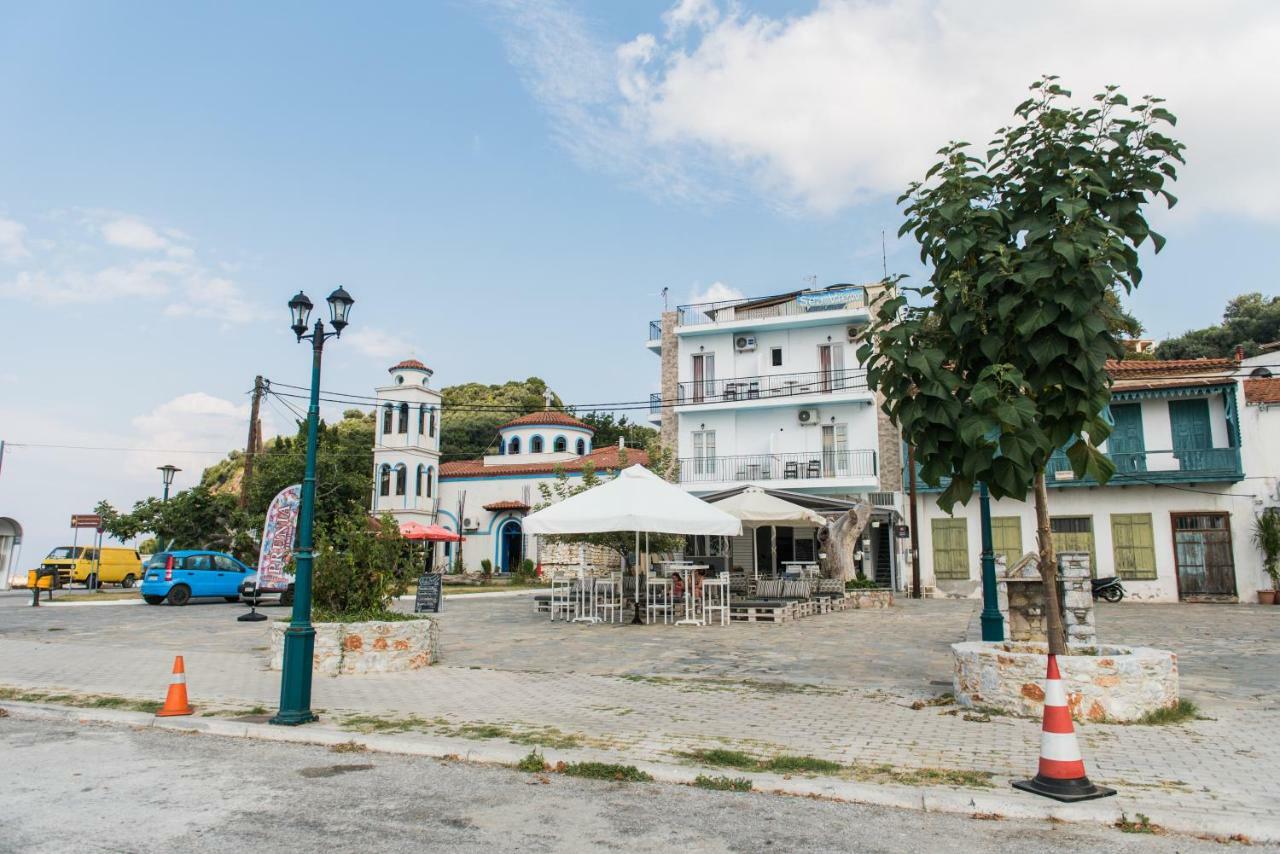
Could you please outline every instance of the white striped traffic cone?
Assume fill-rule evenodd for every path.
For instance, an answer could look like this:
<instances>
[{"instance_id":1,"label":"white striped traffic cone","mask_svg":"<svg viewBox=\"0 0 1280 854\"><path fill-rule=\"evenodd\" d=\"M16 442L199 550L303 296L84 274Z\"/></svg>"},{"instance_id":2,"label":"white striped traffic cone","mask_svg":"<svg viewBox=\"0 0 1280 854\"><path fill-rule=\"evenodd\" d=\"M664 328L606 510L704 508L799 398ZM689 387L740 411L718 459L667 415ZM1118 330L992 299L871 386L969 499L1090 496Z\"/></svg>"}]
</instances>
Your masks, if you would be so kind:
<instances>
[{"instance_id":1,"label":"white striped traffic cone","mask_svg":"<svg viewBox=\"0 0 1280 854\"><path fill-rule=\"evenodd\" d=\"M183 657L179 654L175 659L170 686L163 707L156 712L156 716L184 716L193 714L194 710L189 703L186 685L186 677Z\"/></svg>"},{"instance_id":2,"label":"white striped traffic cone","mask_svg":"<svg viewBox=\"0 0 1280 854\"><path fill-rule=\"evenodd\" d=\"M1092 784L1088 778L1075 734L1065 691L1059 672L1055 655L1049 654L1044 690L1044 713L1038 774L1032 779L1012 782L1012 787L1065 802L1073 802L1115 795L1116 790Z\"/></svg>"}]
</instances>

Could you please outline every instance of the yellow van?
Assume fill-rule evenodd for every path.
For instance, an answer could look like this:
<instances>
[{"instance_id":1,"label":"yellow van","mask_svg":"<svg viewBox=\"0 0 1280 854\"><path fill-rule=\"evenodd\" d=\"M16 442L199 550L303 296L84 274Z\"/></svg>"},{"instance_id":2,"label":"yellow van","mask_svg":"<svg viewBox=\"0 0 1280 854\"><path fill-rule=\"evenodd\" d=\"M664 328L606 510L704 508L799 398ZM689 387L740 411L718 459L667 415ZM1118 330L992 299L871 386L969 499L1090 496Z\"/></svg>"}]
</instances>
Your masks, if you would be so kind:
<instances>
[{"instance_id":1,"label":"yellow van","mask_svg":"<svg viewBox=\"0 0 1280 854\"><path fill-rule=\"evenodd\" d=\"M129 589L141 576L141 561L138 552L133 549L121 547L105 547L101 548L64 546L53 549L42 563L42 567L58 570L59 586L75 581L89 585L96 570L98 584L118 584Z\"/></svg>"}]
</instances>

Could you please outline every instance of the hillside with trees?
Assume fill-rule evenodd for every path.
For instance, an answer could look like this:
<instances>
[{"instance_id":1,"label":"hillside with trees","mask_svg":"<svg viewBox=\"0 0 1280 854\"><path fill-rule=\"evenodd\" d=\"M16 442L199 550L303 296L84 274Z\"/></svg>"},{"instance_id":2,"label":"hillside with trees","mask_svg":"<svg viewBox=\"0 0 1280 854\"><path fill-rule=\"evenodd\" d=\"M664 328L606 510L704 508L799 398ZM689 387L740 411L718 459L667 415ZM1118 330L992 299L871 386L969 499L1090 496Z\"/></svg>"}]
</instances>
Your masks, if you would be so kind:
<instances>
[{"instance_id":1,"label":"hillside with trees","mask_svg":"<svg viewBox=\"0 0 1280 854\"><path fill-rule=\"evenodd\" d=\"M1280 340L1280 296L1265 297L1260 293L1254 292L1238 296L1230 300L1224 308L1222 323L1194 330L1165 340L1156 347L1156 354L1159 359L1219 358L1231 356L1237 345L1242 346L1246 357L1258 355L1262 345Z\"/></svg>"}]
</instances>

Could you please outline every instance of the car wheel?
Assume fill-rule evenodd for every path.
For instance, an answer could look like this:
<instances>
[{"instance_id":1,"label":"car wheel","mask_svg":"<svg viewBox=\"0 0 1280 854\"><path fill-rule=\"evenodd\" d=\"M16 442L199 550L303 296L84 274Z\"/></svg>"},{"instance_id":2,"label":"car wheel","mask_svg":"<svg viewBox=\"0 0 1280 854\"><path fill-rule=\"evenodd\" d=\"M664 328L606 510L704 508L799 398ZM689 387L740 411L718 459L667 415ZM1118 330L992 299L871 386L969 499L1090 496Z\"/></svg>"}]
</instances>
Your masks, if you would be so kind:
<instances>
[{"instance_id":1,"label":"car wheel","mask_svg":"<svg viewBox=\"0 0 1280 854\"><path fill-rule=\"evenodd\" d=\"M135 582L135 576L131 574L127 574L121 581L121 587L125 589L132 588Z\"/></svg>"},{"instance_id":2,"label":"car wheel","mask_svg":"<svg viewBox=\"0 0 1280 854\"><path fill-rule=\"evenodd\" d=\"M224 596L224 600L230 603L235 603L239 602L240 598L239 596Z\"/></svg>"},{"instance_id":3,"label":"car wheel","mask_svg":"<svg viewBox=\"0 0 1280 854\"><path fill-rule=\"evenodd\" d=\"M292 587L290 587L284 592L280 594L280 604L286 606L291 606L293 603L294 595L294 591Z\"/></svg>"},{"instance_id":4,"label":"car wheel","mask_svg":"<svg viewBox=\"0 0 1280 854\"><path fill-rule=\"evenodd\" d=\"M84 581L86 589L93 589L98 586L96 574L90 573Z\"/></svg>"},{"instance_id":5,"label":"car wheel","mask_svg":"<svg viewBox=\"0 0 1280 854\"><path fill-rule=\"evenodd\" d=\"M1119 603L1124 597L1123 591L1117 588L1110 588L1104 591L1103 596L1106 601L1110 603Z\"/></svg>"},{"instance_id":6,"label":"car wheel","mask_svg":"<svg viewBox=\"0 0 1280 854\"><path fill-rule=\"evenodd\" d=\"M165 597L162 596L146 595L142 597L147 605L159 605L164 601Z\"/></svg>"},{"instance_id":7,"label":"car wheel","mask_svg":"<svg viewBox=\"0 0 1280 854\"><path fill-rule=\"evenodd\" d=\"M170 589L167 598L170 604L177 606L181 606L185 605L190 601L191 595L190 589L184 585L176 585Z\"/></svg>"}]
</instances>

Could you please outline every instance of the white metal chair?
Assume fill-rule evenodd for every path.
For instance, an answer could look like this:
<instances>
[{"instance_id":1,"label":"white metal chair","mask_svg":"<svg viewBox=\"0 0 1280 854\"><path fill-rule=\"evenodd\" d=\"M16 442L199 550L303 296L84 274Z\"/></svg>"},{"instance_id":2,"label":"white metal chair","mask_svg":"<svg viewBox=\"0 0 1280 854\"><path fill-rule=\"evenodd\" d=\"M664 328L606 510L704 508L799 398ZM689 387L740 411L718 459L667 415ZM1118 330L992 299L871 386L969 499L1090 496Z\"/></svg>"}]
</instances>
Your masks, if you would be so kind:
<instances>
[{"instance_id":1,"label":"white metal chair","mask_svg":"<svg viewBox=\"0 0 1280 854\"><path fill-rule=\"evenodd\" d=\"M623 601L622 596L622 579L620 574L614 574L607 578L598 579L595 584L597 613L604 622L622 622Z\"/></svg>"},{"instance_id":2,"label":"white metal chair","mask_svg":"<svg viewBox=\"0 0 1280 854\"><path fill-rule=\"evenodd\" d=\"M702 609L704 621L709 625L718 613L721 626L727 626L729 621L730 585L729 572L722 572L715 578L702 580Z\"/></svg>"},{"instance_id":3,"label":"white metal chair","mask_svg":"<svg viewBox=\"0 0 1280 854\"><path fill-rule=\"evenodd\" d=\"M671 580L649 576L646 580L645 588L646 592L645 608L646 614L646 622L651 624L655 622L655 615L662 615L664 623L670 623L673 617L672 586Z\"/></svg>"},{"instance_id":4,"label":"white metal chair","mask_svg":"<svg viewBox=\"0 0 1280 854\"><path fill-rule=\"evenodd\" d=\"M575 578L568 576L552 576L551 583L550 620L555 621L558 613L567 622L572 620L576 614L576 604L574 585Z\"/></svg>"}]
</instances>

